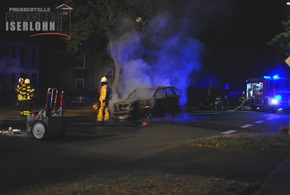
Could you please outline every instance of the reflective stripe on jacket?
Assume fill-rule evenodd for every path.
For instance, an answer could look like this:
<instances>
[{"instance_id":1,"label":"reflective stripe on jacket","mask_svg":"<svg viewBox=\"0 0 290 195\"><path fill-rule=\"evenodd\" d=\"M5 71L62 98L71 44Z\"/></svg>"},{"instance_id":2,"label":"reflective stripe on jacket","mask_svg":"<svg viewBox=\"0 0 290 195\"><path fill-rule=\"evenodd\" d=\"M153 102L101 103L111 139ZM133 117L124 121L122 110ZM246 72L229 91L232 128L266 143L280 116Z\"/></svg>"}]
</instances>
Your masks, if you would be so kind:
<instances>
[{"instance_id":1,"label":"reflective stripe on jacket","mask_svg":"<svg viewBox=\"0 0 290 195\"><path fill-rule=\"evenodd\" d=\"M19 95L22 96L22 100L26 100L26 84L23 84L20 89L19 91Z\"/></svg>"},{"instance_id":2,"label":"reflective stripe on jacket","mask_svg":"<svg viewBox=\"0 0 290 195\"><path fill-rule=\"evenodd\" d=\"M22 88L23 84L21 85L20 83L18 86L17 84L16 90L15 88L17 95L17 100L20 101L24 100L24 97L20 92Z\"/></svg>"},{"instance_id":3,"label":"reflective stripe on jacket","mask_svg":"<svg viewBox=\"0 0 290 195\"><path fill-rule=\"evenodd\" d=\"M34 92L35 90L32 85L28 84L26 86L26 98L27 100L31 100L32 98L33 96L34 98Z\"/></svg>"}]
</instances>

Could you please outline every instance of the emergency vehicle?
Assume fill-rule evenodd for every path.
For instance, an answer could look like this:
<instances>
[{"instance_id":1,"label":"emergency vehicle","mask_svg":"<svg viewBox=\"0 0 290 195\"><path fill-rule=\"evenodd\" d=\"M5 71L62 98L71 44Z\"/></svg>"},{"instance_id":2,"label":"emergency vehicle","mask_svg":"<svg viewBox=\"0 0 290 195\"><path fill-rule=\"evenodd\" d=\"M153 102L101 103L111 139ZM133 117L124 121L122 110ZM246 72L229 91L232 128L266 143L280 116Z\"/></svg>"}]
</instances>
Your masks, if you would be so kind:
<instances>
[{"instance_id":1,"label":"emergency vehicle","mask_svg":"<svg viewBox=\"0 0 290 195\"><path fill-rule=\"evenodd\" d=\"M282 78L277 75L273 76L265 76L262 78L251 78L246 81L246 97L248 101L248 105L250 106L251 110L261 109L267 112L275 112L278 110L285 110L289 109L290 87L290 78Z\"/></svg>"}]
</instances>

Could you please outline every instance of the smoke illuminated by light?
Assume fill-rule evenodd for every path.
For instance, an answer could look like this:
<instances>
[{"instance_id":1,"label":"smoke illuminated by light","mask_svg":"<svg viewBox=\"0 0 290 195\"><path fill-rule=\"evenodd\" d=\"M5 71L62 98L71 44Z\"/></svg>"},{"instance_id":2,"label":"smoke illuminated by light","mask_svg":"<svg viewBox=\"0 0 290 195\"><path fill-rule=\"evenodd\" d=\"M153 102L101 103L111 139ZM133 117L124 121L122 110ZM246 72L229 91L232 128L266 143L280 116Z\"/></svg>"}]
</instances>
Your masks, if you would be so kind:
<instances>
[{"instance_id":1,"label":"smoke illuminated by light","mask_svg":"<svg viewBox=\"0 0 290 195\"><path fill-rule=\"evenodd\" d=\"M148 23L148 29L142 32L132 31L124 34L116 40L110 42L109 47L110 54L121 67L123 69L118 87L119 97L114 96L112 102L125 97L136 88L145 87L171 85L179 88L182 92L183 96L180 104L183 106L187 103L186 91L190 83L190 76L192 72L198 72L201 68L200 61L202 45L199 41L193 38L189 38L180 26L180 30L171 33L167 32L170 24L170 18L164 15L160 15Z\"/></svg>"}]
</instances>

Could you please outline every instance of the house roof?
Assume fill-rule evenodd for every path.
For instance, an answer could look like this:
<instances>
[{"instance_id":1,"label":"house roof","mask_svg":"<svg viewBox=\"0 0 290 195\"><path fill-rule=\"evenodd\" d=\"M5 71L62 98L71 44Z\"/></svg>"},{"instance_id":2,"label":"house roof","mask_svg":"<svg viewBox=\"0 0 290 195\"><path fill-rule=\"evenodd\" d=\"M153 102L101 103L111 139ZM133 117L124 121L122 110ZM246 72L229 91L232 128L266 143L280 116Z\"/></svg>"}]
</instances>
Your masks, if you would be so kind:
<instances>
[{"instance_id":1,"label":"house roof","mask_svg":"<svg viewBox=\"0 0 290 195\"><path fill-rule=\"evenodd\" d=\"M58 9L69 10L73 10L73 8L65 4L62 4L60 5L54 9Z\"/></svg>"}]
</instances>

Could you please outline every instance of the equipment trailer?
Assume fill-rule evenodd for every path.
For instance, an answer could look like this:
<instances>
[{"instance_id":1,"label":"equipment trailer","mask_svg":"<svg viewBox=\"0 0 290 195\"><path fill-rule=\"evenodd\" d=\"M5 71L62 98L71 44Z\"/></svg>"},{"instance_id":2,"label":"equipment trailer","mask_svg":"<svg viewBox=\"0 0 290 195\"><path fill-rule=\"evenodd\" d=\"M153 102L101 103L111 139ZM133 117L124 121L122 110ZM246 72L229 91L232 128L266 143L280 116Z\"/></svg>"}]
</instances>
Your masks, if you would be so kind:
<instances>
[{"instance_id":1,"label":"equipment trailer","mask_svg":"<svg viewBox=\"0 0 290 195\"><path fill-rule=\"evenodd\" d=\"M39 111L37 115L32 115L27 117L27 132L32 135L32 137L38 140L43 140L49 137L56 136L65 136L66 132L65 121L64 123L63 116L63 105L64 91L63 91L59 94L58 90L54 88L50 88L47 90L46 99L46 103L45 108Z\"/></svg>"}]
</instances>

